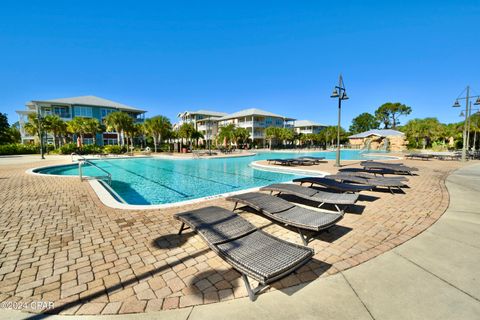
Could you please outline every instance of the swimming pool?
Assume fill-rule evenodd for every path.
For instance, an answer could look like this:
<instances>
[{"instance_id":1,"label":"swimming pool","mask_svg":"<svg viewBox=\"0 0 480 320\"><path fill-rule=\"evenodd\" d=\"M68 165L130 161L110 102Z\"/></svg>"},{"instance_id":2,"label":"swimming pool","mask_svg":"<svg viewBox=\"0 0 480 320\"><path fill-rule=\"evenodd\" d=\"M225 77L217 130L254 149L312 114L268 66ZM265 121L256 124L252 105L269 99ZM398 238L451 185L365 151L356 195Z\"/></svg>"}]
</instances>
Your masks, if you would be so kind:
<instances>
[{"instance_id":1,"label":"swimming pool","mask_svg":"<svg viewBox=\"0 0 480 320\"><path fill-rule=\"evenodd\" d=\"M90 160L112 174L111 188L130 205L154 205L180 202L268 185L274 183L291 181L299 175L253 169L250 165L250 162L272 158L290 158L304 155L317 156L322 156L328 159L335 159L335 152L310 152L306 153L278 152L261 152L253 156L243 157L203 159L168 159L152 157L147 158L114 159ZM37 173L56 175L78 176L78 164L36 169ZM367 159L372 157L355 150L342 150L341 159L346 160ZM96 167L85 165L82 173L87 176L97 176L103 174Z\"/></svg>"}]
</instances>

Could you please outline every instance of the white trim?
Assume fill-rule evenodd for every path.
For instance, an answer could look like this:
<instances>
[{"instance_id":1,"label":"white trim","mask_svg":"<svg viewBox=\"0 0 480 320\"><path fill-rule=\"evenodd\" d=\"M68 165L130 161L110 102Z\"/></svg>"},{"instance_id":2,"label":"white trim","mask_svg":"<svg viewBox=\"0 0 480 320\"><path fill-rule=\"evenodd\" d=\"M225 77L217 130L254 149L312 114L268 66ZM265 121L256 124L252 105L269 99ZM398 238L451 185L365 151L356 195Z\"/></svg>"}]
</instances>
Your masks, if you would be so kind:
<instances>
[{"instance_id":1,"label":"white trim","mask_svg":"<svg viewBox=\"0 0 480 320\"><path fill-rule=\"evenodd\" d=\"M120 202L115 199L109 192L99 181L95 180L88 180L91 186L103 204L109 207L117 209L132 210L148 210L163 209L177 207L199 203L206 201L232 196L238 194L250 192L259 191L260 187L256 187L232 192L209 196L204 197L200 198L177 202L164 204L150 205L134 205Z\"/></svg>"}]
</instances>

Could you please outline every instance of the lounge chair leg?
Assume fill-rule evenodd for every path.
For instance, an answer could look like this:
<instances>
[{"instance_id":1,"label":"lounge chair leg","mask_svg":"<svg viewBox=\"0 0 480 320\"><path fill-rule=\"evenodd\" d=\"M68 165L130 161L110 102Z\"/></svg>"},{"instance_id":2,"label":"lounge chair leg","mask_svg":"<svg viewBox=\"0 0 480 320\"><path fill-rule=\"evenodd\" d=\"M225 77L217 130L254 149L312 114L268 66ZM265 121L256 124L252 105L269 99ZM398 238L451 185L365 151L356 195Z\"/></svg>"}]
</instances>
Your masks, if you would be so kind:
<instances>
[{"instance_id":1,"label":"lounge chair leg","mask_svg":"<svg viewBox=\"0 0 480 320\"><path fill-rule=\"evenodd\" d=\"M301 238L304 245L307 246L308 246L308 238L307 236L303 234L300 228L297 228L299 234Z\"/></svg>"},{"instance_id":2,"label":"lounge chair leg","mask_svg":"<svg viewBox=\"0 0 480 320\"><path fill-rule=\"evenodd\" d=\"M318 206L318 208L322 207L325 203L326 202L321 202Z\"/></svg>"},{"instance_id":3,"label":"lounge chair leg","mask_svg":"<svg viewBox=\"0 0 480 320\"><path fill-rule=\"evenodd\" d=\"M337 210L337 211L341 212L341 211L337 204L334 205Z\"/></svg>"},{"instance_id":4,"label":"lounge chair leg","mask_svg":"<svg viewBox=\"0 0 480 320\"><path fill-rule=\"evenodd\" d=\"M185 223L182 223L182 224L178 233L178 235L182 234L183 231L190 228L191 227L186 226L188 227L185 227Z\"/></svg>"},{"instance_id":5,"label":"lounge chair leg","mask_svg":"<svg viewBox=\"0 0 480 320\"><path fill-rule=\"evenodd\" d=\"M256 297L256 294L266 287L266 285L261 285L261 284L255 288L252 288L246 275L244 274L242 274L242 278L246 287L249 297L251 301L254 301Z\"/></svg>"},{"instance_id":6,"label":"lounge chair leg","mask_svg":"<svg viewBox=\"0 0 480 320\"><path fill-rule=\"evenodd\" d=\"M234 207L232 211L235 211L237 207L238 203L239 202L235 202L235 203Z\"/></svg>"}]
</instances>

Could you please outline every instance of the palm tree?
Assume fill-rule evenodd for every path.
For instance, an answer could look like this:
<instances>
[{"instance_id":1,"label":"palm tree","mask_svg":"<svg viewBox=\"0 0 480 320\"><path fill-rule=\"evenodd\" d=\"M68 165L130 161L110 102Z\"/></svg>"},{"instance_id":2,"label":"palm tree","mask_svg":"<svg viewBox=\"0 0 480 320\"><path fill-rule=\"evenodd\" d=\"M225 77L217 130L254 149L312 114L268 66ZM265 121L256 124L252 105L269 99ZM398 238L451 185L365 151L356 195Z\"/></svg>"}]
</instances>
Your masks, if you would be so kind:
<instances>
[{"instance_id":1,"label":"palm tree","mask_svg":"<svg viewBox=\"0 0 480 320\"><path fill-rule=\"evenodd\" d=\"M151 135L154 141L154 151L157 152L157 145L162 143L163 138L169 135L170 131L172 130L172 126L170 121L167 117L160 115L152 118L146 119L144 124L145 130L149 135Z\"/></svg>"},{"instance_id":2,"label":"palm tree","mask_svg":"<svg viewBox=\"0 0 480 320\"><path fill-rule=\"evenodd\" d=\"M88 118L84 120L84 129L86 134L91 134L93 138L93 144L96 145L96 134L102 132L102 127L100 123L97 119L93 118Z\"/></svg>"},{"instance_id":3,"label":"palm tree","mask_svg":"<svg viewBox=\"0 0 480 320\"><path fill-rule=\"evenodd\" d=\"M295 137L295 134L293 130L289 128L279 128L279 137L283 142L288 141L293 141Z\"/></svg>"},{"instance_id":4,"label":"palm tree","mask_svg":"<svg viewBox=\"0 0 480 320\"><path fill-rule=\"evenodd\" d=\"M243 144L245 144L250 136L250 131L245 128L235 128L233 132L233 138L235 142L236 145L238 146L240 142Z\"/></svg>"},{"instance_id":5,"label":"palm tree","mask_svg":"<svg viewBox=\"0 0 480 320\"><path fill-rule=\"evenodd\" d=\"M105 118L105 123L107 126L107 130L114 130L117 134L117 144L124 146L124 142L123 136L125 129L130 127L133 123L133 119L127 113L118 111L108 114Z\"/></svg>"},{"instance_id":6,"label":"palm tree","mask_svg":"<svg viewBox=\"0 0 480 320\"><path fill-rule=\"evenodd\" d=\"M323 130L322 131L324 139L325 139L326 145L330 142L330 146L335 144L334 143L335 139L337 135L337 127L335 126L329 126Z\"/></svg>"},{"instance_id":7,"label":"palm tree","mask_svg":"<svg viewBox=\"0 0 480 320\"><path fill-rule=\"evenodd\" d=\"M231 142L234 138L235 125L233 124L228 124L228 125L221 127L217 137L218 141L220 141L226 146L231 143Z\"/></svg>"},{"instance_id":8,"label":"palm tree","mask_svg":"<svg viewBox=\"0 0 480 320\"><path fill-rule=\"evenodd\" d=\"M37 115L38 114L29 114L28 117L28 122L25 123L24 128L27 133L32 136L34 136L39 139L40 139L41 129L42 124Z\"/></svg>"},{"instance_id":9,"label":"palm tree","mask_svg":"<svg viewBox=\"0 0 480 320\"><path fill-rule=\"evenodd\" d=\"M44 119L44 124L45 130L53 135L53 140L54 148L57 148L57 138L58 140L60 134L64 132L66 128L66 124L65 123L61 118L56 115L47 115Z\"/></svg>"},{"instance_id":10,"label":"palm tree","mask_svg":"<svg viewBox=\"0 0 480 320\"><path fill-rule=\"evenodd\" d=\"M280 128L276 127L267 127L265 130L265 136L269 141L269 149L272 149L272 142L280 138Z\"/></svg>"},{"instance_id":11,"label":"palm tree","mask_svg":"<svg viewBox=\"0 0 480 320\"><path fill-rule=\"evenodd\" d=\"M196 131L194 125L191 123L183 123L179 129L178 132L178 136L183 139L187 139L188 142L189 140L189 148L191 151L192 147L192 141L191 141L193 136Z\"/></svg>"},{"instance_id":12,"label":"palm tree","mask_svg":"<svg viewBox=\"0 0 480 320\"><path fill-rule=\"evenodd\" d=\"M85 134L87 133L86 118L78 117L74 117L71 121L67 122L67 126L70 132L74 133L80 137L81 144L83 145L84 137Z\"/></svg>"}]
</instances>

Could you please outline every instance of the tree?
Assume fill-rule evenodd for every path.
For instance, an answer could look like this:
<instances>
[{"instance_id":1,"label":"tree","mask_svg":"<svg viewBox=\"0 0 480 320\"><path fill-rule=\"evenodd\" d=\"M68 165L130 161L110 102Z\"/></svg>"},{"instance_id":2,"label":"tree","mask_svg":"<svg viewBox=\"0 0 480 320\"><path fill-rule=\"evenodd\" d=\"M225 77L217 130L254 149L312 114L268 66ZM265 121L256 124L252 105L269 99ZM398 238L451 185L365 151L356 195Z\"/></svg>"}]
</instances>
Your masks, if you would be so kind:
<instances>
[{"instance_id":1,"label":"tree","mask_svg":"<svg viewBox=\"0 0 480 320\"><path fill-rule=\"evenodd\" d=\"M427 147L433 142L439 141L441 139L445 140L445 136L449 133L445 130L445 125L441 124L436 118L426 118L424 119L413 119L407 122L405 126L401 127L401 129L406 135L409 142L411 146L418 148L421 142L423 148Z\"/></svg>"},{"instance_id":2,"label":"tree","mask_svg":"<svg viewBox=\"0 0 480 320\"><path fill-rule=\"evenodd\" d=\"M2 144L17 143L21 141L21 136L20 132L18 128L18 122L15 124L11 126L9 125L7 117L7 114L3 113L0 113L0 145Z\"/></svg>"},{"instance_id":3,"label":"tree","mask_svg":"<svg viewBox=\"0 0 480 320\"><path fill-rule=\"evenodd\" d=\"M397 125L399 125L398 117L402 115L406 115L410 114L412 110L411 107L405 105L398 102L394 103L388 102L382 105L375 111L375 115L377 119L384 124L385 129L391 128L395 129Z\"/></svg>"},{"instance_id":4,"label":"tree","mask_svg":"<svg viewBox=\"0 0 480 320\"><path fill-rule=\"evenodd\" d=\"M223 143L224 145L225 146L231 143L235 138L235 131L236 129L234 124L228 124L228 125L221 127L218 134L217 139L219 143Z\"/></svg>"},{"instance_id":5,"label":"tree","mask_svg":"<svg viewBox=\"0 0 480 320\"><path fill-rule=\"evenodd\" d=\"M67 126L65 122L59 117L56 115L48 115L44 118L45 124L44 126L46 131L52 134L53 138L54 149L55 148L57 148L57 141L59 141L59 138L61 134L65 133Z\"/></svg>"},{"instance_id":6,"label":"tree","mask_svg":"<svg viewBox=\"0 0 480 320\"><path fill-rule=\"evenodd\" d=\"M349 131L353 134L359 133L374 129L378 129L380 124L380 123L375 116L369 113L366 112L359 115L352 120L352 124L349 128Z\"/></svg>"},{"instance_id":7,"label":"tree","mask_svg":"<svg viewBox=\"0 0 480 320\"><path fill-rule=\"evenodd\" d=\"M192 140L194 133L195 132L196 132L194 125L191 123L183 123L180 127L178 131L178 134L180 138L185 139L189 142L189 148L191 151L192 147Z\"/></svg>"},{"instance_id":8,"label":"tree","mask_svg":"<svg viewBox=\"0 0 480 320\"><path fill-rule=\"evenodd\" d=\"M86 118L80 117L76 117L71 120L72 121L67 122L67 126L69 131L75 134L80 137L81 144L83 145L84 137L85 134L87 133Z\"/></svg>"},{"instance_id":9,"label":"tree","mask_svg":"<svg viewBox=\"0 0 480 320\"><path fill-rule=\"evenodd\" d=\"M26 132L30 135L40 139L41 128L42 124L38 117L39 116L35 113L28 115L28 122L25 123L24 128Z\"/></svg>"},{"instance_id":10,"label":"tree","mask_svg":"<svg viewBox=\"0 0 480 320\"><path fill-rule=\"evenodd\" d=\"M125 145L123 137L125 129L130 127L133 123L133 119L127 113L118 111L108 114L105 118L105 123L107 126L107 130L114 130L117 134L117 143L120 147L120 143L123 147Z\"/></svg>"},{"instance_id":11,"label":"tree","mask_svg":"<svg viewBox=\"0 0 480 320\"><path fill-rule=\"evenodd\" d=\"M272 127L267 127L265 130L265 136L269 141L269 148L272 149L273 140L274 141L279 140L281 135L280 130L280 128L271 126Z\"/></svg>"},{"instance_id":12,"label":"tree","mask_svg":"<svg viewBox=\"0 0 480 320\"><path fill-rule=\"evenodd\" d=\"M0 144L6 144L11 142L10 136L9 132L10 126L8 122L7 114L3 113L0 113Z\"/></svg>"},{"instance_id":13,"label":"tree","mask_svg":"<svg viewBox=\"0 0 480 320\"><path fill-rule=\"evenodd\" d=\"M93 139L93 144L96 145L96 134L99 133L103 132L103 130L102 126L98 120L94 118L86 118L84 122L85 129L85 133L87 134L91 134Z\"/></svg>"},{"instance_id":14,"label":"tree","mask_svg":"<svg viewBox=\"0 0 480 320\"><path fill-rule=\"evenodd\" d=\"M233 137L236 145L237 145L238 147L239 143L245 144L249 138L250 136L250 132L245 128L235 128L233 132Z\"/></svg>"},{"instance_id":15,"label":"tree","mask_svg":"<svg viewBox=\"0 0 480 320\"><path fill-rule=\"evenodd\" d=\"M295 133L293 129L287 128L279 128L279 137L283 142L288 141L293 142L293 141L295 137Z\"/></svg>"},{"instance_id":16,"label":"tree","mask_svg":"<svg viewBox=\"0 0 480 320\"><path fill-rule=\"evenodd\" d=\"M146 119L144 124L145 130L152 137L154 141L154 151L157 152L157 145L162 143L162 139L169 135L170 131L172 130L172 126L168 118L164 116L159 115L152 118Z\"/></svg>"}]
</instances>

